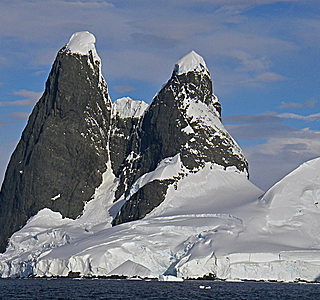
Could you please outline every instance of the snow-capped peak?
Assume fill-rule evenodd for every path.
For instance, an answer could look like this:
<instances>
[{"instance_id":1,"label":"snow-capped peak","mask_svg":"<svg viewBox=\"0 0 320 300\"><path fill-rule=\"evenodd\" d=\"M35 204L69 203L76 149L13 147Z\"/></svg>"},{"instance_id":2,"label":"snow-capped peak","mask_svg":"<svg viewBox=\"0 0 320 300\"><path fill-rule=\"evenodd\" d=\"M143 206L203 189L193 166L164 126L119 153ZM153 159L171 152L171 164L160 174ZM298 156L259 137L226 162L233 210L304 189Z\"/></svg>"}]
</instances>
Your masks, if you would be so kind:
<instances>
[{"instance_id":1,"label":"snow-capped peak","mask_svg":"<svg viewBox=\"0 0 320 300\"><path fill-rule=\"evenodd\" d=\"M100 62L100 59L97 53L94 45L96 41L95 36L87 31L82 31L84 32L77 32L72 35L69 41L66 46L69 48L72 53L83 55L89 55L89 52L92 51L92 54L95 60L99 60Z\"/></svg>"},{"instance_id":2,"label":"snow-capped peak","mask_svg":"<svg viewBox=\"0 0 320 300\"><path fill-rule=\"evenodd\" d=\"M194 51L191 51L178 60L179 61L175 64L174 71L175 73L179 75L184 73L188 73L190 71L201 71L205 70L207 74L208 72L204 59Z\"/></svg>"},{"instance_id":3,"label":"snow-capped peak","mask_svg":"<svg viewBox=\"0 0 320 300\"><path fill-rule=\"evenodd\" d=\"M136 118L141 117L144 112L148 106L148 104L143 101L132 100L130 97L125 97L118 99L113 103L112 108L112 116L114 116L118 115L122 118L127 118L131 117Z\"/></svg>"}]
</instances>

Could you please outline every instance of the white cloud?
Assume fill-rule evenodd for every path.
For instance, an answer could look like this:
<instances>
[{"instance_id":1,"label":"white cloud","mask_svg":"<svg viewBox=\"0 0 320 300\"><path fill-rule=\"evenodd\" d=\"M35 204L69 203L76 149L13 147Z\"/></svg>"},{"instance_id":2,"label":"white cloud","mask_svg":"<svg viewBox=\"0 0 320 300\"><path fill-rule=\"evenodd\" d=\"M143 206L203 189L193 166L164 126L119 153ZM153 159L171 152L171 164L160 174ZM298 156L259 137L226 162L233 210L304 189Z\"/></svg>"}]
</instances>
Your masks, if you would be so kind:
<instances>
[{"instance_id":1,"label":"white cloud","mask_svg":"<svg viewBox=\"0 0 320 300\"><path fill-rule=\"evenodd\" d=\"M277 108L283 109L294 108L298 109L305 108L310 107L308 108L313 108L317 101L315 97L312 97L311 99L303 103L290 102L290 103L281 102L281 105Z\"/></svg>"},{"instance_id":2,"label":"white cloud","mask_svg":"<svg viewBox=\"0 0 320 300\"><path fill-rule=\"evenodd\" d=\"M136 90L135 89L135 88L129 85L116 85L118 86L114 86L113 89L118 92L120 93L124 93L132 91Z\"/></svg>"},{"instance_id":3,"label":"white cloud","mask_svg":"<svg viewBox=\"0 0 320 300\"><path fill-rule=\"evenodd\" d=\"M8 117L16 120L27 120L30 114L26 112L13 112L9 114Z\"/></svg>"},{"instance_id":4,"label":"white cloud","mask_svg":"<svg viewBox=\"0 0 320 300\"><path fill-rule=\"evenodd\" d=\"M24 90L21 90L13 92L13 94L19 96L19 97L23 97L26 99L13 101L12 102L8 101L6 101L0 102L0 107L17 106L29 107L33 107L36 102L38 101L42 94L42 93Z\"/></svg>"},{"instance_id":5,"label":"white cloud","mask_svg":"<svg viewBox=\"0 0 320 300\"><path fill-rule=\"evenodd\" d=\"M266 72L255 76L257 77L248 80L245 82L252 83L261 83L276 82L290 80L290 79L286 77L279 74L274 73L270 72Z\"/></svg>"},{"instance_id":6,"label":"white cloud","mask_svg":"<svg viewBox=\"0 0 320 300\"><path fill-rule=\"evenodd\" d=\"M291 133L291 137L283 137L279 138L275 137L269 138L266 143L255 147L248 153L250 154L254 153L264 155L271 155L275 156L283 154L284 152L289 153L287 152L293 153L302 157L311 157L320 156L320 131L310 131L302 130ZM310 133L313 136L310 139Z\"/></svg>"},{"instance_id":7,"label":"white cloud","mask_svg":"<svg viewBox=\"0 0 320 300\"><path fill-rule=\"evenodd\" d=\"M284 113L276 115L281 118L293 119L309 121L315 121L320 120L320 113L312 114L305 116L300 115L292 113Z\"/></svg>"},{"instance_id":8,"label":"white cloud","mask_svg":"<svg viewBox=\"0 0 320 300\"><path fill-rule=\"evenodd\" d=\"M282 118L274 113L257 115L242 115L230 116L229 123L234 123L238 125L227 125L225 126L231 135L239 144L242 148L249 163L250 180L264 190L268 189L276 182L293 170L300 164L313 158L320 156L320 131L307 128L303 129L295 129L280 123ZM304 120L314 120L320 118L320 114L316 114L305 117L292 114L294 118L300 118ZM290 113L285 117L292 117Z\"/></svg>"},{"instance_id":9,"label":"white cloud","mask_svg":"<svg viewBox=\"0 0 320 300\"><path fill-rule=\"evenodd\" d=\"M249 162L251 181L264 190L266 190L294 169L304 162L320 156L320 131L300 130L298 131L292 132L286 137L270 137L265 143L252 147L246 147L243 149L246 157Z\"/></svg>"},{"instance_id":10,"label":"white cloud","mask_svg":"<svg viewBox=\"0 0 320 300\"><path fill-rule=\"evenodd\" d=\"M259 71L268 69L272 66L270 61L266 59L266 57L255 58L247 52L239 50L231 50L229 54L230 56L235 58L239 60L241 63L241 67L237 70L244 71Z\"/></svg>"},{"instance_id":11,"label":"white cloud","mask_svg":"<svg viewBox=\"0 0 320 300\"><path fill-rule=\"evenodd\" d=\"M282 121L283 120L274 114L268 113L270 114L259 114L251 115L247 114L241 115L234 115L223 117L222 118L222 119L224 123L238 124L252 124L271 123L277 123Z\"/></svg>"}]
</instances>

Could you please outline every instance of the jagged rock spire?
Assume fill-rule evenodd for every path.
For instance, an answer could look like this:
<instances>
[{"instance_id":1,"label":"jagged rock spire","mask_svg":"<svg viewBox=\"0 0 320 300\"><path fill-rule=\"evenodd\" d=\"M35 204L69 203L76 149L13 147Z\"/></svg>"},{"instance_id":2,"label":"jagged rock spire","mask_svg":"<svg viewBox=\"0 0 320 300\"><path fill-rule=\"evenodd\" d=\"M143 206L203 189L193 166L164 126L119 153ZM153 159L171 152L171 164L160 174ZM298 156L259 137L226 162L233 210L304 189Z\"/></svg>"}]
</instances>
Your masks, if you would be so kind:
<instances>
[{"instance_id":1,"label":"jagged rock spire","mask_svg":"<svg viewBox=\"0 0 320 300\"><path fill-rule=\"evenodd\" d=\"M202 57L192 51L180 59L175 65L172 76L155 97L141 120L136 133L131 136L131 143L132 147L120 173L120 183L117 193L117 198L126 201L113 224L117 224L142 218L165 199L168 186L180 179L172 177L152 180L141 188L138 183L144 174L154 172L163 160L178 155L181 160L181 176L189 172L197 172L204 167L206 163L217 164L225 167L234 166L241 172L248 172L248 164L241 150L223 126L220 117L221 107L217 97L213 94L211 78Z\"/></svg>"},{"instance_id":2,"label":"jagged rock spire","mask_svg":"<svg viewBox=\"0 0 320 300\"><path fill-rule=\"evenodd\" d=\"M107 90L107 86L101 72L101 63L94 46L95 39L93 35L87 32L75 33L68 42L58 53L46 83L45 91L33 110L19 142L9 162L0 194L0 251L4 251L9 237L15 231L21 228L29 218L45 207L58 211L65 217L75 218L81 214L85 202L90 200L96 188L100 185L108 157L107 143L111 111L111 104Z\"/></svg>"}]
</instances>

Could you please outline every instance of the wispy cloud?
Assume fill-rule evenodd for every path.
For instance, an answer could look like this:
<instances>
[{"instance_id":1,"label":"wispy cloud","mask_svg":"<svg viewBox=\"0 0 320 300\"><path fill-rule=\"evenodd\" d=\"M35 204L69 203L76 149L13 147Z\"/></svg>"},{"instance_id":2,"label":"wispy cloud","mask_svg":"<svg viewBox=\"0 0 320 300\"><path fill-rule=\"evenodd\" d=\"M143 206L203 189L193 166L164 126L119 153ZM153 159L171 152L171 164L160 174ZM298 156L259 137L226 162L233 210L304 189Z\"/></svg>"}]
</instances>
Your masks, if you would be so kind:
<instances>
[{"instance_id":1,"label":"wispy cloud","mask_svg":"<svg viewBox=\"0 0 320 300\"><path fill-rule=\"evenodd\" d=\"M8 117L12 119L19 120L24 120L28 119L28 118L30 114L25 112L13 112L9 114Z\"/></svg>"},{"instance_id":2,"label":"wispy cloud","mask_svg":"<svg viewBox=\"0 0 320 300\"><path fill-rule=\"evenodd\" d=\"M135 88L129 85L116 85L118 86L114 86L113 89L118 92L120 93L124 93L132 91L136 90L135 89Z\"/></svg>"},{"instance_id":3,"label":"wispy cloud","mask_svg":"<svg viewBox=\"0 0 320 300\"><path fill-rule=\"evenodd\" d=\"M154 73L168 62L174 63L175 59L193 49L203 54L208 59L216 58L212 65L219 64L220 57L238 59L238 65L234 66L242 72L270 70L273 54L297 48L293 43L270 35L261 31L260 27L255 30L255 24L262 20L251 19L249 27L244 9L230 7L235 6L256 6L278 2L274 0L255 1L238 0L230 1L194 1L190 4L180 0L170 1L135 1L134 10L132 5L114 2L114 4L102 1L22 1L17 0L18 5L14 5L9 2L2 6L1 18L7 25L6 30L0 28L0 37L13 37L29 49L30 62L34 65L49 65L53 60L55 52L52 47L63 46L74 31L88 30L97 35L97 48L105 46L103 41L108 41L108 48L107 55L111 55L108 68L113 69L119 66L118 54L122 57L130 55L126 65L130 70L135 64L136 52L139 51L141 57L150 55L150 51L165 50L157 53L158 60L154 61L153 72L149 78L160 78ZM146 76L143 68L135 69L134 73L122 71L121 76L137 79ZM22 55L15 49L10 49L11 61L16 61L17 56ZM225 22L231 18L239 23L237 27L228 27ZM271 76L254 79L257 80L281 80ZM82 16L85 8L86 20L79 20L78 16ZM204 13L202 8L210 4L208 11ZM35 10L41 18L34 18ZM228 4L230 9L220 10ZM48 48L43 51L37 49L43 49L43 44ZM35 51L39 53L35 59ZM235 70L231 69L230 76ZM102 62L106 65L104 57ZM14 10L15 14L10 13Z\"/></svg>"},{"instance_id":4,"label":"wispy cloud","mask_svg":"<svg viewBox=\"0 0 320 300\"><path fill-rule=\"evenodd\" d=\"M300 164L315 157L319 157L320 149L320 131L304 130L292 131L285 137L274 137L270 138L264 143L254 147L244 149L244 152L251 166L251 173L253 182L265 190L272 186L277 181L286 175Z\"/></svg>"},{"instance_id":5,"label":"wispy cloud","mask_svg":"<svg viewBox=\"0 0 320 300\"><path fill-rule=\"evenodd\" d=\"M230 133L242 146L245 155L249 163L250 170L250 177L252 182L264 190L268 189L277 181L286 175L300 164L315 157L319 157L320 149L320 131L307 129L297 130L281 124L258 124L254 125L227 125L226 127ZM252 141L260 141L257 143L252 143Z\"/></svg>"},{"instance_id":6,"label":"wispy cloud","mask_svg":"<svg viewBox=\"0 0 320 300\"><path fill-rule=\"evenodd\" d=\"M250 124L236 125L224 125L231 134L233 138L238 141L243 140L251 141L271 138L275 136L278 137L285 137L289 134L295 130L290 127L285 125L279 124L271 124L273 123L261 124L258 123L254 125Z\"/></svg>"},{"instance_id":7,"label":"wispy cloud","mask_svg":"<svg viewBox=\"0 0 320 300\"><path fill-rule=\"evenodd\" d=\"M236 141L240 144L249 163L250 170L250 177L253 183L257 185L265 191L300 164L310 159L320 156L320 131L307 128L303 129L296 129L282 123L286 117L308 121L320 120L320 113L304 116L289 113L277 114L273 112L254 115L236 115L223 118L223 121L228 123L225 127Z\"/></svg>"},{"instance_id":8,"label":"wispy cloud","mask_svg":"<svg viewBox=\"0 0 320 300\"><path fill-rule=\"evenodd\" d=\"M155 48L165 49L172 48L178 45L179 41L178 40L162 36L158 36L153 34L137 33L133 33L130 35L134 42L138 44L143 46L147 46Z\"/></svg>"},{"instance_id":9,"label":"wispy cloud","mask_svg":"<svg viewBox=\"0 0 320 300\"><path fill-rule=\"evenodd\" d=\"M281 102L281 105L277 108L283 109L287 109L292 108L296 109L307 108L313 108L314 106L317 102L316 98L312 97L314 98L312 98L304 103L291 102L289 103Z\"/></svg>"},{"instance_id":10,"label":"wispy cloud","mask_svg":"<svg viewBox=\"0 0 320 300\"><path fill-rule=\"evenodd\" d=\"M312 121L316 121L320 120L320 113L307 115L307 116L300 115L292 113L284 113L276 115L280 118L295 119L299 120Z\"/></svg>"},{"instance_id":11,"label":"wispy cloud","mask_svg":"<svg viewBox=\"0 0 320 300\"><path fill-rule=\"evenodd\" d=\"M290 79L286 77L279 74L274 73L270 72L267 72L260 74L253 78L247 80L246 82L251 83L261 83L276 82L290 80Z\"/></svg>"},{"instance_id":12,"label":"wispy cloud","mask_svg":"<svg viewBox=\"0 0 320 300\"><path fill-rule=\"evenodd\" d=\"M239 60L242 66L238 68L238 70L243 71L259 71L269 69L271 66L271 62L264 57L256 58L254 57L250 54L244 51L238 50L231 50L229 54L230 56L235 58Z\"/></svg>"},{"instance_id":13,"label":"wispy cloud","mask_svg":"<svg viewBox=\"0 0 320 300\"><path fill-rule=\"evenodd\" d=\"M269 113L259 114L251 114L253 115L246 114L242 114L236 115L226 116L222 118L223 122L229 124L260 124L275 123L279 123L283 121L285 119L294 119L308 121L316 121L320 120L320 113L312 114L305 116L297 114L291 113L284 113L278 114L274 112L267 112ZM302 106L305 107L307 106Z\"/></svg>"},{"instance_id":14,"label":"wispy cloud","mask_svg":"<svg viewBox=\"0 0 320 300\"><path fill-rule=\"evenodd\" d=\"M36 102L38 101L42 94L42 93L24 90L20 90L18 91L14 91L13 94L17 96L25 98L26 99L20 100L12 101L4 101L0 102L0 107L17 106L29 107L33 107Z\"/></svg>"},{"instance_id":15,"label":"wispy cloud","mask_svg":"<svg viewBox=\"0 0 320 300\"><path fill-rule=\"evenodd\" d=\"M225 123L238 124L250 124L269 123L276 123L284 121L279 117L273 114L259 114L253 115L245 114L243 115L234 115L223 117L223 122Z\"/></svg>"},{"instance_id":16,"label":"wispy cloud","mask_svg":"<svg viewBox=\"0 0 320 300\"><path fill-rule=\"evenodd\" d=\"M270 4L278 2L295 2L300 0L190 0L187 2L194 3L211 3L217 5L236 6L257 6L261 5ZM176 0L173 2L183 3L186 1L184 0Z\"/></svg>"}]
</instances>

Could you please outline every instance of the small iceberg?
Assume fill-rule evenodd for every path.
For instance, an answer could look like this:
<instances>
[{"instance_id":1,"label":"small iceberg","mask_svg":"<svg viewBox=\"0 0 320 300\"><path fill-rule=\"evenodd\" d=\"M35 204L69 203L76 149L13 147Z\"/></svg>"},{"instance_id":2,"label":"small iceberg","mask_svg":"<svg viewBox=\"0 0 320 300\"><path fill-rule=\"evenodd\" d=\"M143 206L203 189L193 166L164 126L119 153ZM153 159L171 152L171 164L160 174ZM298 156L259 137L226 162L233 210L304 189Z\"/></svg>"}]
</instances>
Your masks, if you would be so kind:
<instances>
[{"instance_id":1,"label":"small iceberg","mask_svg":"<svg viewBox=\"0 0 320 300\"><path fill-rule=\"evenodd\" d=\"M198 287L201 289L211 289L211 286L207 286L201 285Z\"/></svg>"}]
</instances>

